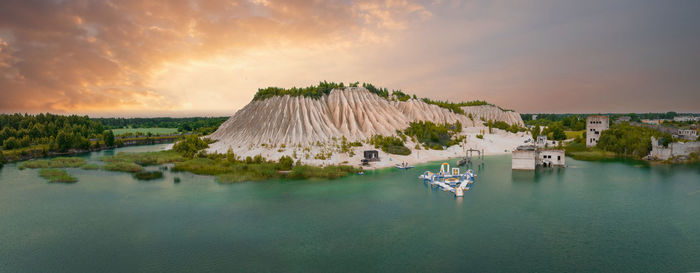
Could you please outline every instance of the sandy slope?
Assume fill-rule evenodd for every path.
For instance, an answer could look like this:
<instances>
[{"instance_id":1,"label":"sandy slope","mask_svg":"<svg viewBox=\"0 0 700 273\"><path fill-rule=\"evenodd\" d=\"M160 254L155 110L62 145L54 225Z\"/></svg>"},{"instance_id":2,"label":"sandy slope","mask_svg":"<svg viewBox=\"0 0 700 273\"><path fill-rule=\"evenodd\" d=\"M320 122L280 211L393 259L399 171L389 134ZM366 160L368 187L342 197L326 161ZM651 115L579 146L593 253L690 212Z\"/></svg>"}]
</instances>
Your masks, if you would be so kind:
<instances>
[{"instance_id":1,"label":"sandy slope","mask_svg":"<svg viewBox=\"0 0 700 273\"><path fill-rule=\"evenodd\" d=\"M475 134L488 130L483 127L481 118L504 121L510 124L524 124L517 112L506 112L492 106L463 107L464 113L472 113L473 121L465 115L456 114L446 109L417 100L412 99L405 102L391 101L382 98L361 87L332 90L330 95L315 99L304 97L283 96L270 98L262 101L252 101L224 123L209 137L218 141L211 145L210 152L225 152L230 148L237 154L244 157L260 154L269 159L275 160L284 155L293 156L296 152L297 158L308 164L321 165L347 162L353 165L359 161L363 150L374 149L368 145L354 148L354 156L340 151L340 139L344 136L350 141L363 141L375 134L388 135L395 134L396 130L404 130L412 121L425 120L439 123L460 121L463 125L468 147L486 150L487 154L502 153L515 147L524 141L525 137L496 130L496 134L486 134L484 140L476 139ZM400 161L419 162L437 160L462 154L463 147L454 146L444 151L433 151L419 150L406 157L391 155L381 155L385 160L377 164L378 167L392 165ZM313 159L320 154L331 155L329 159ZM414 150L416 144L409 141L406 146Z\"/></svg>"}]
</instances>

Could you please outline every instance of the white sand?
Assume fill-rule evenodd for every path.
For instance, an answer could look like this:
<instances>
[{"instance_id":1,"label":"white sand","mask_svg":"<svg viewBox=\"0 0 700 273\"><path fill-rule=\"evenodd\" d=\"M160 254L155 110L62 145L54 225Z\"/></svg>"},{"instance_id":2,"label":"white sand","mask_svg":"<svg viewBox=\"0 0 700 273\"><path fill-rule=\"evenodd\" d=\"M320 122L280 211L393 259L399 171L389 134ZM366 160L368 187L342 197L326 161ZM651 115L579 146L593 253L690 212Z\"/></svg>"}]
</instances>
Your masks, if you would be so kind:
<instances>
[{"instance_id":1,"label":"white sand","mask_svg":"<svg viewBox=\"0 0 700 273\"><path fill-rule=\"evenodd\" d=\"M305 164L321 166L342 164L347 165L360 166L364 150L378 150L381 161L372 162L370 168L381 168L392 167L405 161L411 164L415 164L433 161L446 160L452 158L464 156L466 149L476 149L482 151L487 155L507 154L519 145L523 145L525 140L531 137L526 133L519 133L515 134L493 128L493 134L486 133L483 139L478 139L476 135L489 130L484 127L469 127L463 129L462 135L466 136L464 144L451 146L444 150L415 150L416 143L408 140L405 145L413 152L407 156L388 154L370 145L363 143L363 147L351 147L353 157L349 153L343 153L340 148L341 140L323 142L319 144L287 146L283 148L279 145L275 147L270 147L259 145L239 146L231 147L235 154L242 158L260 155L269 160L276 160L285 155L293 157L296 153L295 161L300 160ZM331 157L324 159L315 159L315 155L331 153ZM223 149L215 144L211 144L217 151Z\"/></svg>"}]
</instances>

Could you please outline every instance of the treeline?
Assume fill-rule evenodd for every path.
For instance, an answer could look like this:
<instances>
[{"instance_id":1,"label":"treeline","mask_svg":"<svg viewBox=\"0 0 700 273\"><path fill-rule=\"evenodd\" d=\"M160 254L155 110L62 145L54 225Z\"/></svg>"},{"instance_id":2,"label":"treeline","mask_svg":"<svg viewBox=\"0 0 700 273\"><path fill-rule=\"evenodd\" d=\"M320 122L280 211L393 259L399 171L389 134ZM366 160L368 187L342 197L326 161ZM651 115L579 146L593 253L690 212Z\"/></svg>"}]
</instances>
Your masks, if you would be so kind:
<instances>
[{"instance_id":1,"label":"treeline","mask_svg":"<svg viewBox=\"0 0 700 273\"><path fill-rule=\"evenodd\" d=\"M456 113L464 115L466 113L460 108L463 107L470 106L493 105L481 100L470 101L462 102L455 103L447 101L432 100L428 98L421 99L426 103L436 105L442 108L448 109L454 113Z\"/></svg>"},{"instance_id":2,"label":"treeline","mask_svg":"<svg viewBox=\"0 0 700 273\"><path fill-rule=\"evenodd\" d=\"M254 101L267 99L272 97L279 96L289 95L293 97L298 96L310 97L316 99L320 98L324 95L328 95L333 89L346 87L343 82L339 83L323 81L316 86L313 85L311 86L299 88L295 87L288 89L277 87L270 87L258 89L257 93L255 94L253 99Z\"/></svg>"},{"instance_id":3,"label":"treeline","mask_svg":"<svg viewBox=\"0 0 700 273\"><path fill-rule=\"evenodd\" d=\"M106 129L131 128L177 128L179 132L195 132L203 134L208 134L214 131L224 122L229 118L227 117L190 117L182 118L160 117L154 118L92 118L92 120L99 122L104 125Z\"/></svg>"},{"instance_id":4,"label":"treeline","mask_svg":"<svg viewBox=\"0 0 700 273\"><path fill-rule=\"evenodd\" d=\"M86 150L93 148L119 146L122 141L115 138L112 128L135 127L143 128L152 127L160 127L177 128L181 132L195 132L201 134L209 134L228 118L224 117L214 118L205 118L201 117L191 118L93 118L74 115L67 116L45 113L34 115L18 114L0 114L0 149L7 151L15 150L24 153L30 146L32 151L36 150L45 155L49 152L65 152L73 149Z\"/></svg>"},{"instance_id":5,"label":"treeline","mask_svg":"<svg viewBox=\"0 0 700 273\"><path fill-rule=\"evenodd\" d=\"M102 138L105 131L104 125L97 121L92 120L86 116L78 116L76 115L66 116L42 113L37 115L19 114L0 114L0 141L3 149L8 150L23 148L39 144L47 144L49 150L64 151L73 148L78 148L85 149L90 148L90 138Z\"/></svg>"},{"instance_id":6,"label":"treeline","mask_svg":"<svg viewBox=\"0 0 700 273\"><path fill-rule=\"evenodd\" d=\"M694 116L697 114L687 113L665 112L667 113L618 113L596 114L594 115L602 115L609 116L612 122L624 116L629 116L631 121L635 122L639 122L643 119L651 119L649 120L658 119L672 119L677 116L683 116L687 115ZM534 123L530 123L527 121L533 121L532 119L533 115L537 115L535 122L537 122L541 125L546 125L539 122L553 122L560 121L567 118L571 116L576 116L585 120L586 117L592 114L574 114L570 113L562 114L553 114L541 113L539 114L521 114L521 118L529 125L534 125Z\"/></svg>"},{"instance_id":7,"label":"treeline","mask_svg":"<svg viewBox=\"0 0 700 273\"><path fill-rule=\"evenodd\" d=\"M512 133L523 132L521 131L526 131L528 129L518 126L520 125L513 123L515 124L510 125L507 123L503 121L496 121L488 120L487 122L483 123L483 125L488 127L489 129L489 133L492 133L492 128L496 128L507 131Z\"/></svg>"},{"instance_id":8,"label":"treeline","mask_svg":"<svg viewBox=\"0 0 700 273\"><path fill-rule=\"evenodd\" d=\"M288 89L276 87L259 88L253 99L254 101L267 99L272 97L288 95L293 96L302 96L317 99L325 95L329 95L332 90L338 88L343 88L347 85L341 82L339 83L323 81L316 86L311 86L299 88L295 87ZM362 83L362 87L366 88L370 92L388 100L401 101L406 101L410 99L418 99L416 95L411 95L406 93L401 90L392 90L390 93L387 88L377 87L369 83ZM428 98L422 98L424 102L438 106L459 114L465 114L461 107L468 106L494 105L487 102L479 100L454 103L447 101L432 100ZM358 87L360 82L355 82L348 85L350 87ZM499 107L498 108L503 111L513 111Z\"/></svg>"}]
</instances>

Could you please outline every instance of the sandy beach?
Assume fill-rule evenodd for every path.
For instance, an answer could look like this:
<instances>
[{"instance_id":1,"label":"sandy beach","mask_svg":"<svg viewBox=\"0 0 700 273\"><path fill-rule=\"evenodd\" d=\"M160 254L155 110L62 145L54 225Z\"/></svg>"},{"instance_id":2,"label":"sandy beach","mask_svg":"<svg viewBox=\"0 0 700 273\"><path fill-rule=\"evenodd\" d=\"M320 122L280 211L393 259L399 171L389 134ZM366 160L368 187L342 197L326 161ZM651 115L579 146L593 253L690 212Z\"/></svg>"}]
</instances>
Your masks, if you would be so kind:
<instances>
[{"instance_id":1,"label":"sandy beach","mask_svg":"<svg viewBox=\"0 0 700 273\"><path fill-rule=\"evenodd\" d=\"M284 155L289 156L306 164L321 166L342 164L347 165L360 166L364 150L379 150L380 161L372 162L370 167L364 167L374 169L392 167L403 162L414 164L443 160L463 156L468 148L483 151L485 155L494 155L510 153L516 147L523 144L530 136L526 132L512 133L494 128L491 134L485 133L482 140L475 136L484 132L488 132L488 127L479 127L464 127L460 135L465 135L465 141L459 145L454 145L444 150L435 150L415 149L416 143L407 138L405 146L412 150L410 155L405 156L386 153L365 142L362 147L351 147L352 153L340 151L341 141L337 139L321 142L302 144L273 144L226 146L219 142L212 143L207 151L211 153L226 153L230 148L234 153L242 158L259 155L269 160L277 160ZM326 159L319 159L317 155L322 155Z\"/></svg>"}]
</instances>

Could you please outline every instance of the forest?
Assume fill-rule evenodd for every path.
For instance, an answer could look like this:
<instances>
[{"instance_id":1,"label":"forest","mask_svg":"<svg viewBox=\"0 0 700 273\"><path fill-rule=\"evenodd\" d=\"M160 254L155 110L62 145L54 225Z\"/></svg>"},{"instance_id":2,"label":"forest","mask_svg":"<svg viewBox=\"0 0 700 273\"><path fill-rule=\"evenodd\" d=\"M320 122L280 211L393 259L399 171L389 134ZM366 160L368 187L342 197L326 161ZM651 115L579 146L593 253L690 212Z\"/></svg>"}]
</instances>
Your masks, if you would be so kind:
<instances>
[{"instance_id":1,"label":"forest","mask_svg":"<svg viewBox=\"0 0 700 273\"><path fill-rule=\"evenodd\" d=\"M45 113L33 115L15 113L17 114L0 114L0 149L7 152L12 151L28 153L27 149L38 151L45 156L49 152L66 152L73 149L82 150L88 150L94 148L118 146L122 141L113 134L112 129L129 127L130 128L146 128L161 127L178 128L179 133L186 133L190 132L200 135L209 134L228 118L224 117L209 118L205 117L181 118L90 118L86 116L71 115L67 116Z\"/></svg>"}]
</instances>

